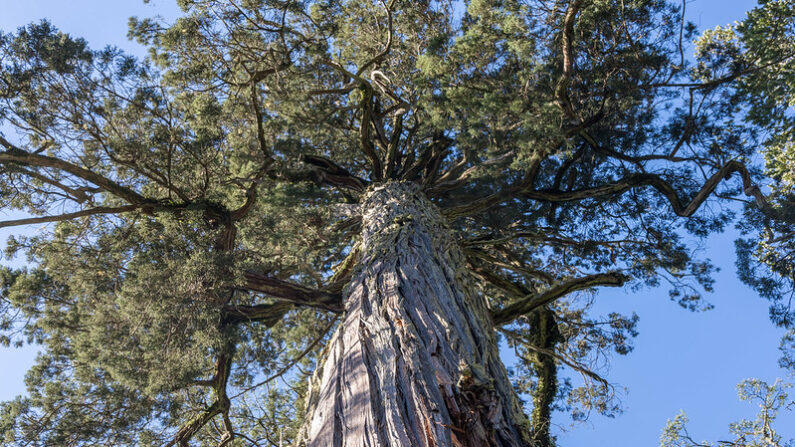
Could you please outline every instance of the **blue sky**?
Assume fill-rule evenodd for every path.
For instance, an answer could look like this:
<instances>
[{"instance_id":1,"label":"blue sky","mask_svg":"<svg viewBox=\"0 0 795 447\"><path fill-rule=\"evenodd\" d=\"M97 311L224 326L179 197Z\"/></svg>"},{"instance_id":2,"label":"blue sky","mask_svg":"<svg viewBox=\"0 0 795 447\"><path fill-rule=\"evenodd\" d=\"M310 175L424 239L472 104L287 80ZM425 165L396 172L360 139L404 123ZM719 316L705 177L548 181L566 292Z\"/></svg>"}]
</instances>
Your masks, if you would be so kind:
<instances>
[{"instance_id":1,"label":"blue sky","mask_svg":"<svg viewBox=\"0 0 795 447\"><path fill-rule=\"evenodd\" d=\"M738 401L735 389L737 383L748 377L756 377L771 382L778 378L795 379L777 367L778 343L783 331L774 328L768 319L767 303L736 279L733 242L737 233L729 232L706 240L707 254L722 271L716 275L715 293L707 297L716 307L707 313L689 313L669 300L665 289L645 290L632 294L613 289L601 291L596 297L598 310L605 312L639 313L640 319L635 351L628 356L614 359L608 377L611 382L629 390L623 396L624 414L614 419L593 415L588 422L571 427L559 416L560 445L564 447L595 446L658 446L659 433L667 420L683 409L691 419L690 432L697 439L726 439L727 424L742 417L753 417L756 407ZM126 40L128 16L176 15L177 9L173 0L152 0L148 5L139 0L0 0L0 30L8 32L28 23L45 17L62 30L85 38L94 48L112 44L138 55L145 54L140 46ZM687 17L702 29L723 25L742 19L755 2L750 0L694 0L687 3ZM35 349L0 349L0 400L5 400L24 391L23 376L35 356ZM778 425L783 433L795 438L795 413L783 414ZM10 232L1 231L0 240L4 240Z\"/></svg>"}]
</instances>

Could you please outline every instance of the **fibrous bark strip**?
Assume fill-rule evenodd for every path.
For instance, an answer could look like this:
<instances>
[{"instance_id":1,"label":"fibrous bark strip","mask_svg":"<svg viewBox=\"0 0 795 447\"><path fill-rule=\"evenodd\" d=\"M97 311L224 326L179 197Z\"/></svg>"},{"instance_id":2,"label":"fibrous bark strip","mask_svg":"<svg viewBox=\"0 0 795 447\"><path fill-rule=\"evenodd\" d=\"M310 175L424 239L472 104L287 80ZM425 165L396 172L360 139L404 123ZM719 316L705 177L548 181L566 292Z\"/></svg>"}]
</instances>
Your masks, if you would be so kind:
<instances>
[{"instance_id":1,"label":"fibrous bark strip","mask_svg":"<svg viewBox=\"0 0 795 447\"><path fill-rule=\"evenodd\" d=\"M427 447L526 446L531 444L529 423L512 388L500 359L486 303L473 292L461 249L437 209L413 183L391 182L370 188L363 201L361 256L359 266L345 292L345 312L341 325L329 343L326 356L309 393L306 420L299 436L299 444L308 447L364 446Z\"/></svg>"}]
</instances>

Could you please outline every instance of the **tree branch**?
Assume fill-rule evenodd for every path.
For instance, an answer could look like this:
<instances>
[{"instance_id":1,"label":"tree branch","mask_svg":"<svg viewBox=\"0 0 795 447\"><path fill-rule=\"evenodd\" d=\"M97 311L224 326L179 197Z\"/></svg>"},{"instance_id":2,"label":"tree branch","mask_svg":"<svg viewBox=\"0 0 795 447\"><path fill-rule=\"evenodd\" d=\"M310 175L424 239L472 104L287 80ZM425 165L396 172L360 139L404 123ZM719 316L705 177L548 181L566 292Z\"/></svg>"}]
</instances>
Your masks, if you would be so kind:
<instances>
[{"instance_id":1,"label":"tree branch","mask_svg":"<svg viewBox=\"0 0 795 447\"><path fill-rule=\"evenodd\" d=\"M30 153L17 147L0 136L0 144L6 148L6 152L0 152L0 163L14 163L26 166L48 167L62 170L82 179L88 181L105 190L123 199L132 204L144 204L153 202L129 188L121 185L107 178L87 169L57 158L44 155Z\"/></svg>"},{"instance_id":2,"label":"tree branch","mask_svg":"<svg viewBox=\"0 0 795 447\"><path fill-rule=\"evenodd\" d=\"M629 280L629 277L617 272L594 274L562 282L549 288L545 291L538 294L530 294L507 305L503 308L492 313L494 324L498 326L508 323L519 317L554 301L575 291L586 289L597 286L610 286L615 287L622 286L625 282Z\"/></svg>"},{"instance_id":3,"label":"tree branch","mask_svg":"<svg viewBox=\"0 0 795 447\"><path fill-rule=\"evenodd\" d=\"M510 297L518 299L530 293L528 288L523 285L508 279L479 265L474 265L470 260L470 268L474 274L486 282L497 288Z\"/></svg>"},{"instance_id":4,"label":"tree branch","mask_svg":"<svg viewBox=\"0 0 795 447\"><path fill-rule=\"evenodd\" d=\"M526 197L537 200L555 202L562 202L603 197L622 193L633 188L639 187L650 186L666 197L677 215L683 217L689 217L693 215L714 190L722 179L729 179L734 172L739 173L742 179L745 194L753 197L760 208L766 210L770 208L764 196L758 187L752 182L750 174L744 164L738 161L734 160L727 163L711 176L689 202L684 203L670 184L657 175L640 173L630 175L617 182L592 188L581 189L568 192L560 191L529 191L521 194Z\"/></svg>"},{"instance_id":5,"label":"tree branch","mask_svg":"<svg viewBox=\"0 0 795 447\"><path fill-rule=\"evenodd\" d=\"M292 61L288 60L282 62L277 66L272 68L254 71L251 75L251 77L247 84L255 84L265 79L268 75L277 73L288 68L292 66ZM244 83L239 85L245 85Z\"/></svg>"},{"instance_id":6,"label":"tree branch","mask_svg":"<svg viewBox=\"0 0 795 447\"><path fill-rule=\"evenodd\" d=\"M498 330L507 336L522 340L522 346L532 351L552 357L576 371L598 382L607 387L610 386L609 382L598 374L573 359L549 349L538 347L530 343L526 343L523 336L511 330L503 328L499 328ZM529 361L529 359L522 358L522 360Z\"/></svg>"},{"instance_id":7,"label":"tree branch","mask_svg":"<svg viewBox=\"0 0 795 447\"><path fill-rule=\"evenodd\" d=\"M516 265L505 262L495 257L483 250L465 247L464 250L466 257L476 257L481 259L491 265L536 278L539 278L548 283L552 283L554 279L551 275L545 272L527 267L523 265Z\"/></svg>"},{"instance_id":8,"label":"tree branch","mask_svg":"<svg viewBox=\"0 0 795 447\"><path fill-rule=\"evenodd\" d=\"M262 322L265 326L270 327L280 321L287 312L294 307L294 304L286 301L280 301L275 303L249 306L235 305L228 305L223 307L223 322L229 324L235 324L257 322Z\"/></svg>"},{"instance_id":9,"label":"tree branch","mask_svg":"<svg viewBox=\"0 0 795 447\"><path fill-rule=\"evenodd\" d=\"M188 443L195 434L211 420L216 416L220 414L224 415L225 420L228 419L228 415L231 403L226 390L228 380L231 372L232 362L232 354L220 354L216 360L216 369L212 379L213 389L215 396L214 402L197 416L182 426L171 441L167 443L164 447L172 447L176 445L183 447L189 446ZM227 427L228 431L232 427Z\"/></svg>"},{"instance_id":10,"label":"tree branch","mask_svg":"<svg viewBox=\"0 0 795 447\"><path fill-rule=\"evenodd\" d=\"M9 166L11 172L15 172L38 180L55 187L63 191L70 196L75 201L81 203L88 201L89 197L85 188L74 189L51 178L37 172L26 169L20 166Z\"/></svg>"},{"instance_id":11,"label":"tree branch","mask_svg":"<svg viewBox=\"0 0 795 447\"><path fill-rule=\"evenodd\" d=\"M328 332L337 321L337 317L334 317L329 323L321 332L319 336L306 347L305 349L279 370L269 377L263 380L240 391L232 397L234 399L254 389L266 384L283 375L287 372L314 349L323 339Z\"/></svg>"},{"instance_id":12,"label":"tree branch","mask_svg":"<svg viewBox=\"0 0 795 447\"><path fill-rule=\"evenodd\" d=\"M319 174L320 179L326 183L335 186L354 190L361 194L367 186L368 182L354 175L331 160L325 157L314 155L304 155L301 161L314 167Z\"/></svg>"},{"instance_id":13,"label":"tree branch","mask_svg":"<svg viewBox=\"0 0 795 447\"><path fill-rule=\"evenodd\" d=\"M375 56L360 67L357 71L356 75L362 75L368 67L379 62L389 54L392 45L393 37L392 8L394 5L396 0L390 0L389 4L387 4L382 0L380 1L386 12L387 18L387 41L385 47Z\"/></svg>"},{"instance_id":14,"label":"tree branch","mask_svg":"<svg viewBox=\"0 0 795 447\"><path fill-rule=\"evenodd\" d=\"M43 223L58 222L85 216L104 214L114 214L133 211L142 207L142 205L128 205L119 207L96 207L71 213L67 213L59 215L38 217L4 221L0 221L0 228Z\"/></svg>"},{"instance_id":15,"label":"tree branch","mask_svg":"<svg viewBox=\"0 0 795 447\"><path fill-rule=\"evenodd\" d=\"M267 294L275 298L290 302L299 305L313 307L333 312L338 313L343 311L342 298L340 294L336 293L331 293L306 287L286 281L250 272L244 274L246 282L245 286L240 287L241 289L259 292Z\"/></svg>"},{"instance_id":16,"label":"tree branch","mask_svg":"<svg viewBox=\"0 0 795 447\"><path fill-rule=\"evenodd\" d=\"M59 169L91 183L103 190L129 203L130 205L116 208L100 207L59 216L25 219L18 221L9 221L3 226L22 225L32 223L49 222L68 219L85 215L130 211L139 207L149 212L159 211L178 212L189 210L202 210L205 214L205 218L211 222L217 222L229 220L231 214L223 205L207 200L199 200L181 203L172 203L143 196L132 189L90 170L58 158L28 152L19 148L0 136L0 145L6 148L6 152L0 152L0 163L10 163L25 166L32 166Z\"/></svg>"},{"instance_id":17,"label":"tree branch","mask_svg":"<svg viewBox=\"0 0 795 447\"><path fill-rule=\"evenodd\" d=\"M377 181L382 180L382 166L380 158L370 138L370 127L372 123L372 102L373 96L372 87L368 84L363 84L364 92L364 97L361 102L362 114L359 129L359 140L361 148L371 165L372 173L372 180Z\"/></svg>"},{"instance_id":18,"label":"tree branch","mask_svg":"<svg viewBox=\"0 0 795 447\"><path fill-rule=\"evenodd\" d=\"M562 74L556 86L555 91L557 105L561 108L568 117L572 119L576 118L568 93L568 87L570 82L574 59L572 47L574 22L577 15L582 6L583 0L574 0L570 5L565 15L562 30L561 42L562 46L563 61Z\"/></svg>"}]
</instances>

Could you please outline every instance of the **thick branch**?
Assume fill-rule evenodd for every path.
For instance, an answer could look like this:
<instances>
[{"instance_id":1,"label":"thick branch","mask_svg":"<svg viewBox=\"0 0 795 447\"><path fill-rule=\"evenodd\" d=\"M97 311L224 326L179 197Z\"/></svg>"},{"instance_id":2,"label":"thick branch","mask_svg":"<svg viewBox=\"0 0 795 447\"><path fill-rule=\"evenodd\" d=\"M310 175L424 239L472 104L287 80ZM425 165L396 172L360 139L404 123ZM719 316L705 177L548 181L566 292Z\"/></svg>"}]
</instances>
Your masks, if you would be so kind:
<instances>
[{"instance_id":1,"label":"thick branch","mask_svg":"<svg viewBox=\"0 0 795 447\"><path fill-rule=\"evenodd\" d=\"M509 304L502 309L492 312L493 320L495 325L502 325L510 322L519 317L554 301L575 291L586 289L597 286L609 286L616 287L621 286L630 279L625 275L615 272L609 273L595 274L582 277L563 282L551 287L545 291L539 294L531 294L524 297Z\"/></svg>"},{"instance_id":2,"label":"thick branch","mask_svg":"<svg viewBox=\"0 0 795 447\"><path fill-rule=\"evenodd\" d=\"M314 167L318 173L321 180L322 181L331 185L343 188L351 189L359 193L363 192L367 185L366 181L354 175L331 160L322 156L310 155L304 155L301 161Z\"/></svg>"},{"instance_id":3,"label":"thick branch","mask_svg":"<svg viewBox=\"0 0 795 447\"><path fill-rule=\"evenodd\" d=\"M470 264L472 271L475 275L491 285L497 288L507 295L517 299L526 295L529 293L528 289L523 285L507 279L498 274L480 266L473 266Z\"/></svg>"},{"instance_id":4,"label":"thick branch","mask_svg":"<svg viewBox=\"0 0 795 447\"><path fill-rule=\"evenodd\" d=\"M382 179L382 166L380 158L370 138L370 127L372 123L372 99L373 95L372 88L367 84L363 84L364 92L364 98L361 103L362 113L359 130L359 135L360 145L365 155L368 159L371 165L372 173L372 180L377 181Z\"/></svg>"},{"instance_id":5,"label":"thick branch","mask_svg":"<svg viewBox=\"0 0 795 447\"><path fill-rule=\"evenodd\" d=\"M413 180L423 172L427 175L423 182L428 186L431 186L428 178L429 174L433 176L431 180L435 179L438 172L439 165L443 159L442 154L447 154L449 147L455 142L451 139L440 132L433 136L433 138L429 145L421 152L419 158L412 163L405 163L403 172L399 173L397 177L403 180Z\"/></svg>"},{"instance_id":6,"label":"thick branch","mask_svg":"<svg viewBox=\"0 0 795 447\"><path fill-rule=\"evenodd\" d=\"M95 172L58 158L27 152L15 146L0 136L0 146L4 146L7 150L0 153L0 163L10 163L25 166L30 166L59 169L91 183L103 190L129 203L129 205L115 208L101 207L55 216L8 221L5 226L57 221L94 214L105 214L130 211L139 207L147 212L163 211L178 213L187 210L202 210L209 221L216 223L230 219L230 213L223 205L207 200L200 200L175 204L143 196L133 190Z\"/></svg>"},{"instance_id":7,"label":"thick branch","mask_svg":"<svg viewBox=\"0 0 795 447\"><path fill-rule=\"evenodd\" d=\"M375 56L359 68L356 75L361 75L370 66L379 62L388 55L392 46L393 36L392 9L396 0L390 0L388 5L382 1L381 2L386 12L387 18L387 41L385 47Z\"/></svg>"},{"instance_id":8,"label":"thick branch","mask_svg":"<svg viewBox=\"0 0 795 447\"><path fill-rule=\"evenodd\" d=\"M256 322L260 322L268 327L272 326L282 319L287 312L295 306L291 302L282 301L274 303L249 306L242 306L238 305L232 306L224 306L223 313L224 322L228 324L234 324Z\"/></svg>"},{"instance_id":9,"label":"thick branch","mask_svg":"<svg viewBox=\"0 0 795 447\"><path fill-rule=\"evenodd\" d=\"M568 117L574 119L575 115L568 93L568 89L573 68L573 63L574 59L572 47L574 22L583 2L582 0L575 0L570 5L564 18L561 40L563 57L563 72L556 86L555 92L558 105Z\"/></svg>"},{"instance_id":10,"label":"thick branch","mask_svg":"<svg viewBox=\"0 0 795 447\"><path fill-rule=\"evenodd\" d=\"M787 52L761 65L750 65L732 72L722 77L707 81L701 82L693 82L675 83L665 82L649 84L638 86L643 89L664 88L688 88L692 90L707 89L711 89L736 80L740 78L766 68L777 65L795 56L794 52Z\"/></svg>"},{"instance_id":11,"label":"thick branch","mask_svg":"<svg viewBox=\"0 0 795 447\"><path fill-rule=\"evenodd\" d=\"M394 178L396 164L400 158L399 153L399 146L401 133L403 132L403 119L402 115L395 116L392 132L387 150L385 174L385 178Z\"/></svg>"},{"instance_id":12,"label":"thick branch","mask_svg":"<svg viewBox=\"0 0 795 447\"><path fill-rule=\"evenodd\" d=\"M342 298L340 294L332 293L313 289L286 281L250 272L245 274L246 283L243 289L264 293L276 298L299 305L313 307L337 313L342 312Z\"/></svg>"},{"instance_id":13,"label":"thick branch","mask_svg":"<svg viewBox=\"0 0 795 447\"><path fill-rule=\"evenodd\" d=\"M188 447L188 442L198 431L212 419L223 411L222 405L218 400L208 407L198 416L190 421L182 427L171 441L167 443L164 447L172 447L178 445L181 447Z\"/></svg>"},{"instance_id":14,"label":"thick branch","mask_svg":"<svg viewBox=\"0 0 795 447\"><path fill-rule=\"evenodd\" d=\"M265 79L268 75L277 73L290 67L293 63L289 60L281 62L278 66L272 68L260 70L253 72L249 81L248 84L255 84Z\"/></svg>"}]
</instances>

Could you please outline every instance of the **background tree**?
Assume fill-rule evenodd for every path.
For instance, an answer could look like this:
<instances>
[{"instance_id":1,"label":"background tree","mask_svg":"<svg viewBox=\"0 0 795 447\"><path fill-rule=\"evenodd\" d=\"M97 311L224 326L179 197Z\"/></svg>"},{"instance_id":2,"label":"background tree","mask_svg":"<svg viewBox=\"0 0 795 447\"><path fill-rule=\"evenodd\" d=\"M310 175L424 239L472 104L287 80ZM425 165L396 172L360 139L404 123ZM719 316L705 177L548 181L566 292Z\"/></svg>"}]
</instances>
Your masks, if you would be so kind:
<instances>
[{"instance_id":1,"label":"background tree","mask_svg":"<svg viewBox=\"0 0 795 447\"><path fill-rule=\"evenodd\" d=\"M790 326L793 314L786 303L792 292L792 94L793 2L764 1L741 26L707 32L698 41L696 63L688 63L686 43L697 35L678 6L661 1L473 1L469 2L208 0L179 2L186 15L173 23L132 18L130 35L151 48L148 61L138 61L111 48L96 52L44 21L0 37L0 116L7 131L0 137L3 205L31 213L31 218L2 222L2 226L52 223L44 233L11 241L8 251L27 253L31 270L3 270L2 325L6 342L36 341L47 348L28 378L30 395L2 405L1 426L8 443L23 445L278 445L296 440L311 445L396 440L397 445L551 445L550 409L569 408L577 418L592 409L609 414L618 410L607 383L592 367L610 351L629 353L637 317L612 314L605 320L589 315L589 302L575 292L601 286L671 284L671 297L690 310L707 309L697 290L711 290L711 264L696 257L694 242L732 222L731 201L745 201L748 239L739 243L741 276L772 300L775 323ZM497 336L518 353L512 387L497 354ZM587 378L581 388L557 374L565 368ZM526 420L515 392L532 395ZM766 165L755 159L764 147Z\"/></svg>"},{"instance_id":2,"label":"background tree","mask_svg":"<svg viewBox=\"0 0 795 447\"><path fill-rule=\"evenodd\" d=\"M686 426L688 419L684 412L680 412L674 419L669 421L661 437L661 447L699 447L724 446L751 447L762 446L781 447L795 445L795 440L785 441L775 429L776 419L781 411L791 411L795 402L789 399L787 391L792 385L777 382L771 385L757 379L747 379L737 386L739 398L744 401L751 401L758 404L760 410L754 421L744 420L730 424L729 429L731 434L731 438L714 443L706 441L697 441L692 438L688 431Z\"/></svg>"}]
</instances>

